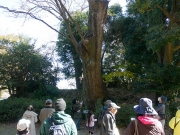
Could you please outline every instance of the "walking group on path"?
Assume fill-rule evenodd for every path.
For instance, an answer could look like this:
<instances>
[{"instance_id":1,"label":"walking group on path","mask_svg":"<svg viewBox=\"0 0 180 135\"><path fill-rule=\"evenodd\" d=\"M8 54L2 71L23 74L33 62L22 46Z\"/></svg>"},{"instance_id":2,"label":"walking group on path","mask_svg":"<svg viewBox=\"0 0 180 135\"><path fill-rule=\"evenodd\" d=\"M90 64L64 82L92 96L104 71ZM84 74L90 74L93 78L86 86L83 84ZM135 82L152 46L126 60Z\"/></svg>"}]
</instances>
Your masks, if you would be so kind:
<instances>
[{"instance_id":1,"label":"walking group on path","mask_svg":"<svg viewBox=\"0 0 180 135\"><path fill-rule=\"evenodd\" d=\"M64 112L66 108L66 103L63 98L61 98L56 100L54 104L54 108L52 108L52 104L53 104L51 99L46 100L46 107L40 110L39 119L41 123L41 126L37 134L36 131L35 124L38 120L37 118L38 114L33 111L33 106L29 105L27 109L24 113L22 118L17 124L17 135L38 135L36 134L43 135L78 135L77 131L81 129L80 125L80 121L82 117L82 113L81 109L83 102L73 98L72 102L71 115L67 114ZM158 98L159 103L157 107L153 108L152 100L148 98L142 98L139 100L139 104L134 106L134 110L137 115L137 117L131 120L128 126L122 135L165 135L164 129L165 121L165 103L167 99L164 95ZM120 106L110 100L107 100L104 105L101 109L97 119L94 118L95 116L91 110L88 111L86 115L86 122L87 132L84 133L84 135L90 134L94 134L94 128L96 120L100 128L100 135L120 135L119 131L116 124L116 118L115 116ZM169 122L169 126L174 130L173 135L180 135L180 110L178 110L175 117L173 117Z\"/></svg>"}]
</instances>

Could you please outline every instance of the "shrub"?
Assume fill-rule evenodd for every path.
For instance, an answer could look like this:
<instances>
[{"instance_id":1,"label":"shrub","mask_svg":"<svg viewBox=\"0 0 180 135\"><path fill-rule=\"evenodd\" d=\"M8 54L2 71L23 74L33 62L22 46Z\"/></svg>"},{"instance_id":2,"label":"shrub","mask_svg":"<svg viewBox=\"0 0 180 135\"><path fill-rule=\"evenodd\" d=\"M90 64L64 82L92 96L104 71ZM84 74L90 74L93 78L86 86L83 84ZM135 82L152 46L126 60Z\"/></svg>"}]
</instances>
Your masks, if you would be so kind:
<instances>
[{"instance_id":1,"label":"shrub","mask_svg":"<svg viewBox=\"0 0 180 135\"><path fill-rule=\"evenodd\" d=\"M117 125L121 127L125 127L130 123L131 119L131 118L135 118L136 116L136 115L133 109L133 105L129 104L125 104L121 105L118 105L121 107L118 111L116 115L116 121Z\"/></svg>"},{"instance_id":2,"label":"shrub","mask_svg":"<svg viewBox=\"0 0 180 135\"><path fill-rule=\"evenodd\" d=\"M22 117L26 109L30 104L33 105L34 109L34 113L35 112L39 115L41 109L45 107L45 102L47 98L42 97L39 99L17 98L9 98L5 100L0 101L0 122L12 122L16 121ZM69 114L70 114L71 106L71 99L64 99L66 102L66 108L65 112ZM58 98L54 98L53 101L54 101Z\"/></svg>"}]
</instances>

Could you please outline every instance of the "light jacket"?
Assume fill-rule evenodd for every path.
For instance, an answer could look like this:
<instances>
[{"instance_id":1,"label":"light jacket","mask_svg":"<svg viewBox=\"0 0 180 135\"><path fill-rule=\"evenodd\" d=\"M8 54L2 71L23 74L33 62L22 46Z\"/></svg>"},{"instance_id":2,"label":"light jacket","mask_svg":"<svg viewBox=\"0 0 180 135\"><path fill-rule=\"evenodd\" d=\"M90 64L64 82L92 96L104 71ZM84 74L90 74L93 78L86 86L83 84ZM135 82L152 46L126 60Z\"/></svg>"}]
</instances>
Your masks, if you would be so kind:
<instances>
[{"instance_id":1,"label":"light jacket","mask_svg":"<svg viewBox=\"0 0 180 135\"><path fill-rule=\"evenodd\" d=\"M51 107L46 106L48 107L41 109L39 117L40 122L43 123L45 119L51 116L54 111L55 113L55 109Z\"/></svg>"},{"instance_id":2,"label":"light jacket","mask_svg":"<svg viewBox=\"0 0 180 135\"><path fill-rule=\"evenodd\" d=\"M163 130L162 125L156 118L145 116L139 116L137 120L137 127L139 134L140 135L164 135L164 131ZM122 135L134 135L135 131L135 122L133 119L133 122L132 120L125 131L126 132Z\"/></svg>"},{"instance_id":3,"label":"light jacket","mask_svg":"<svg viewBox=\"0 0 180 135\"><path fill-rule=\"evenodd\" d=\"M51 118L55 125L62 124L64 124L65 129L67 133L67 135L77 135L77 131L76 126L70 115L64 113L64 111L56 111L52 114ZM51 124L48 118L42 123L40 130L40 135L49 135L49 129L51 125Z\"/></svg>"},{"instance_id":4,"label":"light jacket","mask_svg":"<svg viewBox=\"0 0 180 135\"><path fill-rule=\"evenodd\" d=\"M116 126L115 114L114 116L111 112L107 111L104 115L102 120L101 127L100 135L119 135L119 132Z\"/></svg>"},{"instance_id":5,"label":"light jacket","mask_svg":"<svg viewBox=\"0 0 180 135\"><path fill-rule=\"evenodd\" d=\"M86 120L86 126L89 127L94 127L94 122L98 120L96 119L94 119L94 114L92 114L90 118L90 122L88 124L88 120Z\"/></svg>"},{"instance_id":6,"label":"light jacket","mask_svg":"<svg viewBox=\"0 0 180 135\"><path fill-rule=\"evenodd\" d=\"M172 118L169 122L169 125L174 131L174 134L172 135L180 135L180 121L176 126L174 130L174 128L175 122L176 120L176 124L180 119L180 111L179 109L176 113L176 116Z\"/></svg>"},{"instance_id":7,"label":"light jacket","mask_svg":"<svg viewBox=\"0 0 180 135\"><path fill-rule=\"evenodd\" d=\"M36 113L32 111L26 110L24 114L23 113L23 118L27 119L31 121L30 126L30 135L36 135L36 131L35 124L37 121L37 114Z\"/></svg>"}]
</instances>

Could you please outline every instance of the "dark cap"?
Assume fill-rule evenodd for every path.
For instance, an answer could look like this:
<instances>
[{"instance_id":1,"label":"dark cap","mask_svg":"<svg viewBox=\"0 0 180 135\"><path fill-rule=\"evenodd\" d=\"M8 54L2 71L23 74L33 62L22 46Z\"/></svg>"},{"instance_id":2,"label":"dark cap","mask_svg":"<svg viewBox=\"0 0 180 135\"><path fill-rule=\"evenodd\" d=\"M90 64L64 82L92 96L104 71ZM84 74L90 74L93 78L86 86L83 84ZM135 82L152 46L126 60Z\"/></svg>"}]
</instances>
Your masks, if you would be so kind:
<instances>
[{"instance_id":1,"label":"dark cap","mask_svg":"<svg viewBox=\"0 0 180 135\"><path fill-rule=\"evenodd\" d=\"M52 104L52 100L51 99L47 99L46 101L46 105L48 103Z\"/></svg>"}]
</instances>

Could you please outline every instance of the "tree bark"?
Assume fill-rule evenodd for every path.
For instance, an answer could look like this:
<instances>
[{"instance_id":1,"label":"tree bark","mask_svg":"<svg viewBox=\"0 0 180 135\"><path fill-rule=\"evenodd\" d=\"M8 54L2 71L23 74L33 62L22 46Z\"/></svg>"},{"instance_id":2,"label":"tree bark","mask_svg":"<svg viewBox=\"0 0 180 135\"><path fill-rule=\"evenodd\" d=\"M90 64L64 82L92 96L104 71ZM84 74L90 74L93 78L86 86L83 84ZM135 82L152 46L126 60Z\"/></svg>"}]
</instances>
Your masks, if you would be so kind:
<instances>
[{"instance_id":1,"label":"tree bark","mask_svg":"<svg viewBox=\"0 0 180 135\"><path fill-rule=\"evenodd\" d=\"M103 28L107 13L108 3L108 1L105 1L89 0L89 22L88 31L84 38L89 42L83 43L81 44L79 48L79 52L81 56L83 65L83 77L84 75L83 82L83 92L85 99L84 98L87 109L95 110L95 103L99 98L103 98L105 93L103 92L101 70L101 56L102 46L103 32Z\"/></svg>"}]
</instances>

